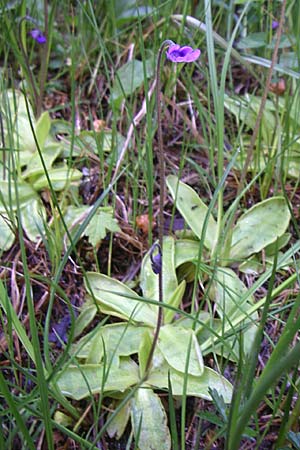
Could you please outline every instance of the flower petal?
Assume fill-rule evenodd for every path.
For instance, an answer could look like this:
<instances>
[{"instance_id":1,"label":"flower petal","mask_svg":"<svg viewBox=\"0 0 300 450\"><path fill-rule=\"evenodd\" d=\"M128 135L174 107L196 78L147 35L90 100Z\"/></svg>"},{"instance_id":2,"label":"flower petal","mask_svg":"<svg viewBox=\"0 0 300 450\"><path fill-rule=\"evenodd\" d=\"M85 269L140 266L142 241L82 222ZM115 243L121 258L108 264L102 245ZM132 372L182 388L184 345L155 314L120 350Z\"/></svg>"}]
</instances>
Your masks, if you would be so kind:
<instances>
[{"instance_id":1,"label":"flower petal","mask_svg":"<svg viewBox=\"0 0 300 450\"><path fill-rule=\"evenodd\" d=\"M185 46L181 47L177 44L173 44L175 45L170 46L167 52L166 53L167 58L173 62L192 62L199 58L201 51L198 49L193 49L193 48L189 46Z\"/></svg>"},{"instance_id":2,"label":"flower petal","mask_svg":"<svg viewBox=\"0 0 300 450\"><path fill-rule=\"evenodd\" d=\"M181 47L179 52L181 57L183 57L189 53L193 51L192 47L188 46L184 46L182 47Z\"/></svg>"},{"instance_id":3,"label":"flower petal","mask_svg":"<svg viewBox=\"0 0 300 450\"><path fill-rule=\"evenodd\" d=\"M37 43L42 44L46 43L46 38L41 31L42 30L36 29L34 29L30 31L30 34L31 36Z\"/></svg>"},{"instance_id":4,"label":"flower petal","mask_svg":"<svg viewBox=\"0 0 300 450\"><path fill-rule=\"evenodd\" d=\"M185 58L185 62L191 62L196 61L199 57L201 53L200 49L197 49L193 50L187 54Z\"/></svg>"}]
</instances>

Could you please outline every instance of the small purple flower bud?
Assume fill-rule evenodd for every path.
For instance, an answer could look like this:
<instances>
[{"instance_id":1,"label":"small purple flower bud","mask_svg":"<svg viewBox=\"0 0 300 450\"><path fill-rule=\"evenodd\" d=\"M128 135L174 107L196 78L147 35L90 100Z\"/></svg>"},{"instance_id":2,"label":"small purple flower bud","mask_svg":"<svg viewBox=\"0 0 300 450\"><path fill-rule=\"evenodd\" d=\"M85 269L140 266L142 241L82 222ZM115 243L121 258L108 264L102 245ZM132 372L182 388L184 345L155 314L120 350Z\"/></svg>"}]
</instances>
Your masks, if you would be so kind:
<instances>
[{"instance_id":1,"label":"small purple flower bud","mask_svg":"<svg viewBox=\"0 0 300 450\"><path fill-rule=\"evenodd\" d=\"M180 45L176 44L170 46L166 53L167 58L171 61L174 62L193 62L198 59L201 53L200 49L194 49L190 46L186 46L180 47Z\"/></svg>"},{"instance_id":2,"label":"small purple flower bud","mask_svg":"<svg viewBox=\"0 0 300 450\"><path fill-rule=\"evenodd\" d=\"M159 244L155 243L151 248L150 251L150 255L151 265L152 269L155 274L159 274L162 270L162 253ZM157 252L155 255L154 252L157 251Z\"/></svg>"},{"instance_id":3,"label":"small purple flower bud","mask_svg":"<svg viewBox=\"0 0 300 450\"><path fill-rule=\"evenodd\" d=\"M45 44L47 40L46 39L46 38L41 31L42 30L36 29L34 29L30 31L30 33L31 37L39 44Z\"/></svg>"},{"instance_id":4,"label":"small purple flower bud","mask_svg":"<svg viewBox=\"0 0 300 450\"><path fill-rule=\"evenodd\" d=\"M279 22L275 20L273 20L272 23L272 29L274 30L278 28L279 24Z\"/></svg>"}]
</instances>

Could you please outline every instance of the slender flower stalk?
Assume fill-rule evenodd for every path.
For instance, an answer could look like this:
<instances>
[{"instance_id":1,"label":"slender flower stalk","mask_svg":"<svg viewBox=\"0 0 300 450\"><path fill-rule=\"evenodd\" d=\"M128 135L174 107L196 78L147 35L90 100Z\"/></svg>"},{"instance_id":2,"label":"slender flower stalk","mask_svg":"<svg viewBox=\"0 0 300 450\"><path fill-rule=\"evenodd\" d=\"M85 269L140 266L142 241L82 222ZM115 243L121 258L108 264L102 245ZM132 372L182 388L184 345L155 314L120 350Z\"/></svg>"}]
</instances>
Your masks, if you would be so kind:
<instances>
[{"instance_id":1,"label":"slender flower stalk","mask_svg":"<svg viewBox=\"0 0 300 450\"><path fill-rule=\"evenodd\" d=\"M22 33L22 26L23 22L28 21L33 21L27 16L23 16L25 17L22 17L19 23L18 31L19 43L22 55L23 55L24 61L26 68L29 81L34 99L35 104L37 103L38 99L38 92L36 84L30 65L29 59L23 42ZM30 36L34 39L37 39L32 36L33 35Z\"/></svg>"},{"instance_id":2,"label":"slender flower stalk","mask_svg":"<svg viewBox=\"0 0 300 450\"><path fill-rule=\"evenodd\" d=\"M167 59L176 63L184 62L182 63L193 62L199 58L201 51L188 46L182 47L171 40L165 40L161 45L158 52L156 71L156 97L157 119L158 154L159 166L159 186L160 190L159 213L158 242L153 245L150 251L150 256L153 272L158 275L158 284L159 304L156 328L151 348L148 357L145 370L146 378L150 369L154 353L157 343L160 329L163 324L163 308L161 305L163 301L163 245L164 223L165 184L165 166L163 144L162 122L161 99L161 65L162 57L166 48L168 48L166 55Z\"/></svg>"},{"instance_id":3,"label":"slender flower stalk","mask_svg":"<svg viewBox=\"0 0 300 450\"><path fill-rule=\"evenodd\" d=\"M25 21L31 22L32 24L36 26L36 21L27 15L22 17L19 23L19 43L20 47L24 60L28 77L34 100L34 104L36 105L36 116L39 117L41 113L42 107L42 100L45 82L46 74L46 61L48 50L48 42L47 38L48 30L47 26L44 34L38 27L34 28L28 33L31 38L39 45L42 52L41 60L40 81L40 85L38 89L38 87L32 71L27 53L22 37L22 23ZM45 19L46 25L48 22L47 7L47 3L45 0Z\"/></svg>"},{"instance_id":4,"label":"slender flower stalk","mask_svg":"<svg viewBox=\"0 0 300 450\"><path fill-rule=\"evenodd\" d=\"M7 179L6 178L6 151L4 129L2 113L1 108L0 111L0 133L1 141L3 156L2 162L3 166L3 180Z\"/></svg>"},{"instance_id":5,"label":"slender flower stalk","mask_svg":"<svg viewBox=\"0 0 300 450\"><path fill-rule=\"evenodd\" d=\"M37 117L39 117L42 112L42 106L45 87L47 75L47 71L49 54L49 31L48 8L48 0L44 0L44 27L43 44L44 45L40 45L40 62L39 85L39 94L37 106ZM39 43L41 44L41 39Z\"/></svg>"}]
</instances>

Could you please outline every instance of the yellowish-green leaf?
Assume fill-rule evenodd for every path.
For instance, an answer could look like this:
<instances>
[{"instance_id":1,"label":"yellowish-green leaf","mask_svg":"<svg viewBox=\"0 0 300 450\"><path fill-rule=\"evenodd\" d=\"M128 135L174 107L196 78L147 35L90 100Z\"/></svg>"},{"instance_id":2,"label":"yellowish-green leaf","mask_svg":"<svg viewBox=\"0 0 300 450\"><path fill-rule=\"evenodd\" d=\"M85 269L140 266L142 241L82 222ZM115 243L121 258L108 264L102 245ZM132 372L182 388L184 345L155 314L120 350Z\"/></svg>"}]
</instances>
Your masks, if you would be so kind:
<instances>
[{"instance_id":1,"label":"yellowish-green leaf","mask_svg":"<svg viewBox=\"0 0 300 450\"><path fill-rule=\"evenodd\" d=\"M16 185L13 179L8 179L4 180L0 180L0 213L5 212L7 207L8 210L17 210L17 199L21 207L25 203L30 202L37 198L37 194L29 184L23 181L19 180L16 181Z\"/></svg>"},{"instance_id":2,"label":"yellowish-green leaf","mask_svg":"<svg viewBox=\"0 0 300 450\"><path fill-rule=\"evenodd\" d=\"M136 439L138 438L135 446L141 450L171 450L171 444L170 433L167 424L167 418L165 410L158 395L154 393L151 389L142 387L137 390L131 402L131 414L134 434Z\"/></svg>"},{"instance_id":3,"label":"yellowish-green leaf","mask_svg":"<svg viewBox=\"0 0 300 450\"><path fill-rule=\"evenodd\" d=\"M188 373L195 376L201 376L204 369L204 365L201 350L195 334L193 330L180 327L175 327L172 325L166 325L161 328L158 341L158 348L170 366L179 371L184 373L188 357L189 357L188 366Z\"/></svg>"},{"instance_id":4,"label":"yellowish-green leaf","mask_svg":"<svg viewBox=\"0 0 300 450\"><path fill-rule=\"evenodd\" d=\"M151 371L149 378L147 380L147 384L158 389L168 389L168 375L170 372L170 377L173 395L179 396L183 395L186 379L187 378L186 395L199 397L204 399L211 400L209 389L215 388L219 394L223 396L225 403L230 403L233 389L231 384L226 378L209 368L205 367L202 376L197 376L187 375L172 368L166 363L165 363Z\"/></svg>"},{"instance_id":5,"label":"yellowish-green leaf","mask_svg":"<svg viewBox=\"0 0 300 450\"><path fill-rule=\"evenodd\" d=\"M105 347L105 352L108 358L114 353L119 356L127 356L138 353L143 335L148 329L147 327L139 326L133 326L127 322L125 323L119 323L102 326L101 325L84 336L75 344L72 345L72 354L75 354L78 359L87 359L94 345L97 346L99 355L99 362L103 355L103 343Z\"/></svg>"},{"instance_id":6,"label":"yellowish-green leaf","mask_svg":"<svg viewBox=\"0 0 300 450\"><path fill-rule=\"evenodd\" d=\"M75 338L79 336L86 327L91 323L95 316L97 312L97 308L95 304L90 304L88 305L84 304L81 311L79 316L77 318L75 323L74 336Z\"/></svg>"},{"instance_id":7,"label":"yellowish-green leaf","mask_svg":"<svg viewBox=\"0 0 300 450\"><path fill-rule=\"evenodd\" d=\"M15 236L12 230L10 222L7 216L4 214L0 212L0 250L6 251L10 249L10 248L14 242L15 238Z\"/></svg>"},{"instance_id":8,"label":"yellowish-green leaf","mask_svg":"<svg viewBox=\"0 0 300 450\"><path fill-rule=\"evenodd\" d=\"M26 170L22 174L22 178L26 179L30 177L36 177L41 175L45 173L44 167L41 160L40 154L36 151L36 152L30 154L30 158L26 162ZM61 143L54 143L49 144L43 148L42 153L43 160L46 167L48 171L52 168L54 162L60 154L62 150Z\"/></svg>"},{"instance_id":9,"label":"yellowish-green leaf","mask_svg":"<svg viewBox=\"0 0 300 450\"><path fill-rule=\"evenodd\" d=\"M59 168L51 169L48 171L48 175L52 184L53 190L58 191L63 190L69 183L81 180L82 174L79 170L75 169L70 169L66 166ZM39 190L50 187L47 179L46 175L41 175L33 184L34 190Z\"/></svg>"},{"instance_id":10,"label":"yellowish-green leaf","mask_svg":"<svg viewBox=\"0 0 300 450\"><path fill-rule=\"evenodd\" d=\"M50 131L51 125L51 119L49 114L47 110L41 114L41 115L36 123L36 134L37 140L39 144L40 149L43 150L46 140L48 137Z\"/></svg>"},{"instance_id":11,"label":"yellowish-green leaf","mask_svg":"<svg viewBox=\"0 0 300 450\"><path fill-rule=\"evenodd\" d=\"M163 243L163 296L164 302L169 303L169 300L173 295L178 286L174 260L175 258L175 240L171 237L165 237ZM153 272L150 259L150 252L148 252L144 258L142 264L140 283L144 296L151 299L158 300L159 298L159 276Z\"/></svg>"},{"instance_id":12,"label":"yellowish-green leaf","mask_svg":"<svg viewBox=\"0 0 300 450\"><path fill-rule=\"evenodd\" d=\"M178 308L182 300L185 290L186 284L185 280L183 280L171 296L168 301L168 304L173 307ZM166 308L164 308L164 323L168 324L172 321L176 312L170 309Z\"/></svg>"},{"instance_id":13,"label":"yellowish-green leaf","mask_svg":"<svg viewBox=\"0 0 300 450\"><path fill-rule=\"evenodd\" d=\"M28 151L32 152L36 150L36 146L34 136L32 131L31 124L35 129L35 119L32 108L29 101L26 102L24 95L22 92L15 90L7 90L2 92L0 100L5 137L5 142L11 142L11 138L13 137L13 145L16 149ZM28 114L29 112L30 120Z\"/></svg>"},{"instance_id":14,"label":"yellowish-green leaf","mask_svg":"<svg viewBox=\"0 0 300 450\"><path fill-rule=\"evenodd\" d=\"M110 418L112 414L115 414L114 415L113 419L109 422L109 424L107 428L107 432L110 437L111 438L115 437L117 440L120 439L124 432L130 417L131 407L130 402L127 402L119 411L117 414L112 413L109 414L109 418Z\"/></svg>"},{"instance_id":15,"label":"yellowish-green leaf","mask_svg":"<svg viewBox=\"0 0 300 450\"><path fill-rule=\"evenodd\" d=\"M176 241L175 246L175 267L177 268L181 265L188 262L192 262L197 263L197 261L199 257L199 250L200 242L195 240L187 239L180 239Z\"/></svg>"},{"instance_id":16,"label":"yellowish-green leaf","mask_svg":"<svg viewBox=\"0 0 300 450\"><path fill-rule=\"evenodd\" d=\"M138 355L139 361L140 376L142 377L144 376L148 359L152 345L153 339L153 335L150 335L151 331L149 330L145 330L140 343Z\"/></svg>"},{"instance_id":17,"label":"yellowish-green leaf","mask_svg":"<svg viewBox=\"0 0 300 450\"><path fill-rule=\"evenodd\" d=\"M209 221L208 222L204 239L204 243L205 247L211 250L214 246L217 233L217 225L212 215L208 213L208 208L191 187L180 181L178 183L178 178L172 174L167 177L167 185L178 209L191 229L200 240L202 236L202 232L205 221Z\"/></svg>"},{"instance_id":18,"label":"yellowish-green leaf","mask_svg":"<svg viewBox=\"0 0 300 450\"><path fill-rule=\"evenodd\" d=\"M111 99L116 105L116 106L120 104L125 94L125 97L131 94L144 83L145 74L144 69L144 63L136 59L132 59L119 68L117 72L117 75L113 84ZM146 61L146 74L147 78L151 77L153 73L152 61Z\"/></svg>"},{"instance_id":19,"label":"yellowish-green leaf","mask_svg":"<svg viewBox=\"0 0 300 450\"><path fill-rule=\"evenodd\" d=\"M70 366L66 369L58 374L56 381L57 386L63 395L78 400L85 398L93 394L104 393L110 391L114 391L123 392L131 386L135 384L139 381L138 367L134 362L122 361L119 367L112 365L108 368L102 364L82 365Z\"/></svg>"},{"instance_id":20,"label":"yellowish-green leaf","mask_svg":"<svg viewBox=\"0 0 300 450\"><path fill-rule=\"evenodd\" d=\"M124 317L128 320L130 319L136 322L144 323L151 326L156 326L157 312L153 310L150 306L143 302L140 296L124 284L112 278L102 274L92 272L88 272L85 284L88 292L95 297L95 301L99 302L100 309L102 304L110 309L114 311L114 315L118 317Z\"/></svg>"},{"instance_id":21,"label":"yellowish-green leaf","mask_svg":"<svg viewBox=\"0 0 300 450\"><path fill-rule=\"evenodd\" d=\"M21 212L22 224L25 231L30 240L36 242L40 238L44 231L44 224L46 220L46 212L43 203L39 199L35 199L29 203L27 203L21 208Z\"/></svg>"},{"instance_id":22,"label":"yellowish-green leaf","mask_svg":"<svg viewBox=\"0 0 300 450\"><path fill-rule=\"evenodd\" d=\"M290 220L290 212L286 200L282 197L274 197L257 204L241 216L233 230L230 254L230 258L234 261L240 260L260 251L269 245L275 242L277 238L281 237L288 227Z\"/></svg>"},{"instance_id":23,"label":"yellowish-green leaf","mask_svg":"<svg viewBox=\"0 0 300 450\"><path fill-rule=\"evenodd\" d=\"M247 305L245 301L241 303L242 298L245 298L247 291L246 287L233 270L226 268L218 268L214 275L214 279L209 292L210 299L216 302L217 311L220 317L228 317L230 320L238 315L243 314L249 309L249 304ZM247 302L252 303L253 299L250 295Z\"/></svg>"}]
</instances>

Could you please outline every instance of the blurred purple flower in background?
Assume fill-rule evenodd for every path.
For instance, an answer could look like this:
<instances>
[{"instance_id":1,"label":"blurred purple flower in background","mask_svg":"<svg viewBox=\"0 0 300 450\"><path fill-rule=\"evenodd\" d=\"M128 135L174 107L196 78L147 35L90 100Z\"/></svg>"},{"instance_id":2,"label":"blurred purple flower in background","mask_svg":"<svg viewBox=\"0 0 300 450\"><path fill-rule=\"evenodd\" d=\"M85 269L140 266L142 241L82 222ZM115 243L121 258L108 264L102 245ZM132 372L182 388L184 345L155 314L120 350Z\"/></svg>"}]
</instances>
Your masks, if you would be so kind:
<instances>
[{"instance_id":1,"label":"blurred purple flower in background","mask_svg":"<svg viewBox=\"0 0 300 450\"><path fill-rule=\"evenodd\" d=\"M171 61L174 62L193 62L198 59L201 53L200 49L194 49L190 46L186 46L180 47L180 45L176 44L170 46L166 53L167 58Z\"/></svg>"},{"instance_id":2,"label":"blurred purple flower in background","mask_svg":"<svg viewBox=\"0 0 300 450\"><path fill-rule=\"evenodd\" d=\"M41 31L42 30L37 29L34 29L30 31L30 33L31 37L39 44L43 44L47 42L46 38Z\"/></svg>"},{"instance_id":3,"label":"blurred purple flower in background","mask_svg":"<svg viewBox=\"0 0 300 450\"><path fill-rule=\"evenodd\" d=\"M273 20L272 23L272 29L274 30L278 28L279 24L279 22L275 20Z\"/></svg>"}]
</instances>

